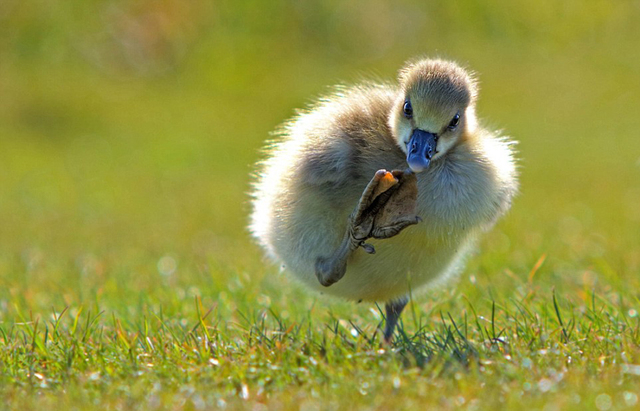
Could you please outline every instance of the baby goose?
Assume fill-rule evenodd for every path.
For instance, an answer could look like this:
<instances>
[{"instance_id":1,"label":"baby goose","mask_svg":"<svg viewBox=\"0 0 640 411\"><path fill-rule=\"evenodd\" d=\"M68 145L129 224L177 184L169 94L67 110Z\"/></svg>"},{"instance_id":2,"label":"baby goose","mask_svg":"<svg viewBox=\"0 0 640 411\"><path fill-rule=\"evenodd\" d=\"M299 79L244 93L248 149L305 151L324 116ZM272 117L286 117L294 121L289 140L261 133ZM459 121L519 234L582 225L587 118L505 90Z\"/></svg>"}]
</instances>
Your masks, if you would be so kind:
<instances>
[{"instance_id":1,"label":"baby goose","mask_svg":"<svg viewBox=\"0 0 640 411\"><path fill-rule=\"evenodd\" d=\"M326 98L285 124L281 131L281 138L269 147L255 185L250 230L268 255L308 287L321 292L357 301L386 302L385 341L389 341L410 293L419 292L459 272L478 235L492 227L500 216L506 212L517 189L517 180L512 142L478 125L475 110L477 84L467 71L451 61L425 59L407 63L399 73L398 85L366 84L344 89Z\"/></svg>"}]
</instances>

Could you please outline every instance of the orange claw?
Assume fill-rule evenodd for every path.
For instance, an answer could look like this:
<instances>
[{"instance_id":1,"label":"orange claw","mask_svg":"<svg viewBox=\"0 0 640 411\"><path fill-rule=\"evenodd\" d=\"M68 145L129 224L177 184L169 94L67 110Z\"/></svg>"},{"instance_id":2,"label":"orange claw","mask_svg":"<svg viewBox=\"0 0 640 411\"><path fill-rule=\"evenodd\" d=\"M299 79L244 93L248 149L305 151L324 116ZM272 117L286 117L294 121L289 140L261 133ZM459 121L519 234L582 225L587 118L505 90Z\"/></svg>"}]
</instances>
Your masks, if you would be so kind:
<instances>
[{"instance_id":1,"label":"orange claw","mask_svg":"<svg viewBox=\"0 0 640 411\"><path fill-rule=\"evenodd\" d=\"M386 172L382 180L385 184L394 184L398 181L391 172Z\"/></svg>"},{"instance_id":2,"label":"orange claw","mask_svg":"<svg viewBox=\"0 0 640 411\"><path fill-rule=\"evenodd\" d=\"M383 175L380 178L379 183L374 192L374 196L377 196L382 193L386 191L398 183L399 179L394 176L392 172L389 172L385 170ZM381 170L376 173L376 176L380 175L382 170Z\"/></svg>"}]
</instances>

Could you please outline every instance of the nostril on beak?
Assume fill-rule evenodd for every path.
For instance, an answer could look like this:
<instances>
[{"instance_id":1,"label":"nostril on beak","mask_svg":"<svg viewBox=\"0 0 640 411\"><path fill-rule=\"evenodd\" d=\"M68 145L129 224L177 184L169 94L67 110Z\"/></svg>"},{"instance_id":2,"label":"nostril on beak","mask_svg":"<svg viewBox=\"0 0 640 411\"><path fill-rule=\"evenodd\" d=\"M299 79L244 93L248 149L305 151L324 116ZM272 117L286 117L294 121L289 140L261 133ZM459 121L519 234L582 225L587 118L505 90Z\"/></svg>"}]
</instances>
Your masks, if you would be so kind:
<instances>
[{"instance_id":1,"label":"nostril on beak","mask_svg":"<svg viewBox=\"0 0 640 411\"><path fill-rule=\"evenodd\" d=\"M417 150L417 144L414 142L411 147L411 153L415 153Z\"/></svg>"}]
</instances>

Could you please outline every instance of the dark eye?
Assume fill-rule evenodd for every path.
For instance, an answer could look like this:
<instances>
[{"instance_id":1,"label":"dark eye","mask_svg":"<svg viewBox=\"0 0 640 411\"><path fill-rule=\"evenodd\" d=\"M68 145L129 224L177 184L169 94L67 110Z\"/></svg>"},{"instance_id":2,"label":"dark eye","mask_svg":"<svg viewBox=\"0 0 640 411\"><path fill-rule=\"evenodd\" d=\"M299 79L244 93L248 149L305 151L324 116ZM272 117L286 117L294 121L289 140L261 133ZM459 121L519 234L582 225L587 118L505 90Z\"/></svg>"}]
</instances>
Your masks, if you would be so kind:
<instances>
[{"instance_id":1,"label":"dark eye","mask_svg":"<svg viewBox=\"0 0 640 411\"><path fill-rule=\"evenodd\" d=\"M404 116L408 119L410 119L412 118L413 110L411 104L409 100L406 100L403 107L403 112Z\"/></svg>"},{"instance_id":2,"label":"dark eye","mask_svg":"<svg viewBox=\"0 0 640 411\"><path fill-rule=\"evenodd\" d=\"M449 124L447 128L450 130L454 130L458 125L460 120L460 116L458 112L453 118Z\"/></svg>"}]
</instances>

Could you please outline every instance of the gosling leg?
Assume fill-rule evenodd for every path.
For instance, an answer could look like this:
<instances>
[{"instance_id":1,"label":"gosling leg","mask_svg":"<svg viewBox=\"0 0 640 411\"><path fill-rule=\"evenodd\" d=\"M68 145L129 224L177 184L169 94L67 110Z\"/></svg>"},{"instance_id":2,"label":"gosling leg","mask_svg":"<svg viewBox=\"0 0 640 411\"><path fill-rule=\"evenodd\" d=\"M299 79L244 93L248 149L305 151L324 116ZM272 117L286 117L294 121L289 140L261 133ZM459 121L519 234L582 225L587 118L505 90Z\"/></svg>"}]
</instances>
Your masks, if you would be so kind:
<instances>
[{"instance_id":1,"label":"gosling leg","mask_svg":"<svg viewBox=\"0 0 640 411\"><path fill-rule=\"evenodd\" d=\"M386 318L386 322L384 332L383 334L385 343L390 343L396 326L400 316L403 310L409 301L408 297L403 297L397 300L388 302L385 304Z\"/></svg>"},{"instance_id":2,"label":"gosling leg","mask_svg":"<svg viewBox=\"0 0 640 411\"><path fill-rule=\"evenodd\" d=\"M385 170L378 170L365 188L357 205L348 220L346 231L340 246L328 257L318 257L315 266L315 273L321 285L328 287L341 279L346 271L348 258L358 247L362 247L369 254L375 253L373 246L363 242L370 237L374 226L374 219L379 211L388 199L388 195L376 202L376 200L392 187L398 184L398 178L392 177L392 173Z\"/></svg>"}]
</instances>

